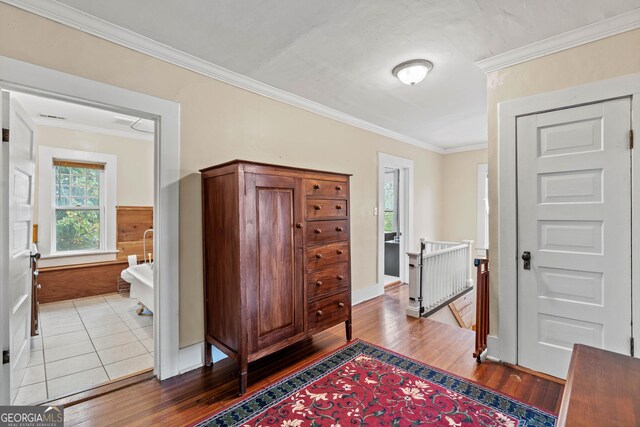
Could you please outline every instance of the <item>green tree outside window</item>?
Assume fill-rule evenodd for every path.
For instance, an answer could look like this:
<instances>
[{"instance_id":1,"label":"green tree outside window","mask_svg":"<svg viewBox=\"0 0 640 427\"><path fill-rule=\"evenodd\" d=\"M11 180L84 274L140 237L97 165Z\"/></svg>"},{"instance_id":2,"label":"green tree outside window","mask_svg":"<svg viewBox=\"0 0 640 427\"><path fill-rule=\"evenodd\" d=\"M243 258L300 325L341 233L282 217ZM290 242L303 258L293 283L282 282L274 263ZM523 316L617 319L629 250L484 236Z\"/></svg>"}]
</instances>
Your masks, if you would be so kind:
<instances>
[{"instance_id":1,"label":"green tree outside window","mask_svg":"<svg viewBox=\"0 0 640 427\"><path fill-rule=\"evenodd\" d=\"M55 187L55 221L56 251L96 250L101 248L101 227L100 182L103 171L101 168L74 166L54 165Z\"/></svg>"}]
</instances>

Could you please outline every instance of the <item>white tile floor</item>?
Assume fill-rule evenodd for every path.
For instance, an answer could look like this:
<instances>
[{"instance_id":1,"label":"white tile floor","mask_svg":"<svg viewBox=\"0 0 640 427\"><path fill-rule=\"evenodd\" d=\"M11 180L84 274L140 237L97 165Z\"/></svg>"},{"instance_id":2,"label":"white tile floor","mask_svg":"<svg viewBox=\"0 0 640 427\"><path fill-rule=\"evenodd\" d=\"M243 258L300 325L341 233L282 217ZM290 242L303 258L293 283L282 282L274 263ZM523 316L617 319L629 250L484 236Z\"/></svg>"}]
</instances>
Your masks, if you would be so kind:
<instances>
[{"instance_id":1,"label":"white tile floor","mask_svg":"<svg viewBox=\"0 0 640 427\"><path fill-rule=\"evenodd\" d=\"M95 385L152 368L153 364L153 315L139 316L136 312L138 305L136 299L130 299L126 293L108 295L40 305L40 335L32 338L30 361L16 399L15 405L36 403L88 389Z\"/></svg>"}]
</instances>

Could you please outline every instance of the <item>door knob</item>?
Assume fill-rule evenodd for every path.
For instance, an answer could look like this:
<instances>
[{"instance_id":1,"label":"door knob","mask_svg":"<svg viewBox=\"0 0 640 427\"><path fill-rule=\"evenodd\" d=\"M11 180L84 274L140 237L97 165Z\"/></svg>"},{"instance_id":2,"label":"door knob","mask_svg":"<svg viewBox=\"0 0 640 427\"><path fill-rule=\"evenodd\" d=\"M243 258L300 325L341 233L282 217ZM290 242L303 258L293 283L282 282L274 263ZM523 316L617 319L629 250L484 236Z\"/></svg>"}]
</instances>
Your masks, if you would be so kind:
<instances>
[{"instance_id":1,"label":"door knob","mask_svg":"<svg viewBox=\"0 0 640 427\"><path fill-rule=\"evenodd\" d=\"M531 253L528 251L524 251L521 256L523 261L524 261L523 266L524 269L526 270L530 270Z\"/></svg>"}]
</instances>

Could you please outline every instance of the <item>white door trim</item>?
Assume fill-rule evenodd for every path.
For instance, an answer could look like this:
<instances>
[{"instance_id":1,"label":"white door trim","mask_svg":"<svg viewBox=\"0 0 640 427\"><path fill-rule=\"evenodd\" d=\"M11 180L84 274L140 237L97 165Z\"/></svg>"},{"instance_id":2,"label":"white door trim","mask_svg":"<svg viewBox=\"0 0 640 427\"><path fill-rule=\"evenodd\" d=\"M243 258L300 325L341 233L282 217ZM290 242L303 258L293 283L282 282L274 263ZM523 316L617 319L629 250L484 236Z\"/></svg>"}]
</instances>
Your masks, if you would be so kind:
<instances>
[{"instance_id":1,"label":"white door trim","mask_svg":"<svg viewBox=\"0 0 640 427\"><path fill-rule=\"evenodd\" d=\"M385 167L400 169L400 197L399 204L401 207L403 218L401 219L402 227L401 231L404 238L404 248L400 246L400 279L404 282L408 282L408 259L406 252L413 249L413 161L405 158L399 157L384 153L378 151L378 204L377 208L378 218L378 248L377 295L382 295L384 291L384 192Z\"/></svg>"},{"instance_id":2,"label":"white door trim","mask_svg":"<svg viewBox=\"0 0 640 427\"><path fill-rule=\"evenodd\" d=\"M498 252L492 252L490 259L497 257L498 268L493 270L497 273L499 285L498 299L499 331L490 331L495 338L490 341L495 344L489 347L489 356L494 360L498 359L508 363L517 364L517 269L518 263L517 242L516 118L520 116L596 102L633 95L632 102L634 113L633 128L636 135L639 133L638 98L640 94L640 74L632 74L610 79L584 85L498 103L498 158L499 194L498 209L500 216L498 227ZM638 306L640 289L640 281L635 274L632 284L636 314L640 314ZM639 243L638 228L640 220L634 218L632 242ZM640 260L637 253L638 249L634 243L633 270L640 271ZM640 197L634 194L632 188L632 205L640 212ZM633 170L640 170L636 168L638 161L634 155ZM635 183L640 189L640 180L636 176Z\"/></svg>"},{"instance_id":3,"label":"white door trim","mask_svg":"<svg viewBox=\"0 0 640 427\"><path fill-rule=\"evenodd\" d=\"M5 57L0 56L0 85L5 88L111 110L115 112L141 117L156 121L155 148L154 211L159 213L154 218L154 252L159 262L154 270L154 282L158 290L155 295L154 347L155 362L154 371L160 380L179 374L179 263L179 253L178 249L179 231L180 105L175 102L124 89Z\"/></svg>"}]
</instances>

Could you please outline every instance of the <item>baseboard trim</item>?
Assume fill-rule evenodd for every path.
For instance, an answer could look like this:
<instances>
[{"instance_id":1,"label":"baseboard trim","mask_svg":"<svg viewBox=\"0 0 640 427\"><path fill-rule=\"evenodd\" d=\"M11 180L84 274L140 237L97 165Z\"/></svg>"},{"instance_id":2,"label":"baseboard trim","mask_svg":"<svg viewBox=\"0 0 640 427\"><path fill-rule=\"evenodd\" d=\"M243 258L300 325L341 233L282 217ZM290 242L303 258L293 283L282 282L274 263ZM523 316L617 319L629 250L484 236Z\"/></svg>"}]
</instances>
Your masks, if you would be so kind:
<instances>
[{"instance_id":1,"label":"baseboard trim","mask_svg":"<svg viewBox=\"0 0 640 427\"><path fill-rule=\"evenodd\" d=\"M377 283L364 288L352 289L352 305L356 305L384 294L382 290L385 288Z\"/></svg>"},{"instance_id":2,"label":"baseboard trim","mask_svg":"<svg viewBox=\"0 0 640 427\"><path fill-rule=\"evenodd\" d=\"M179 374L182 374L198 368L204 366L204 342L200 342L195 344L179 349L178 356L178 368Z\"/></svg>"}]
</instances>

